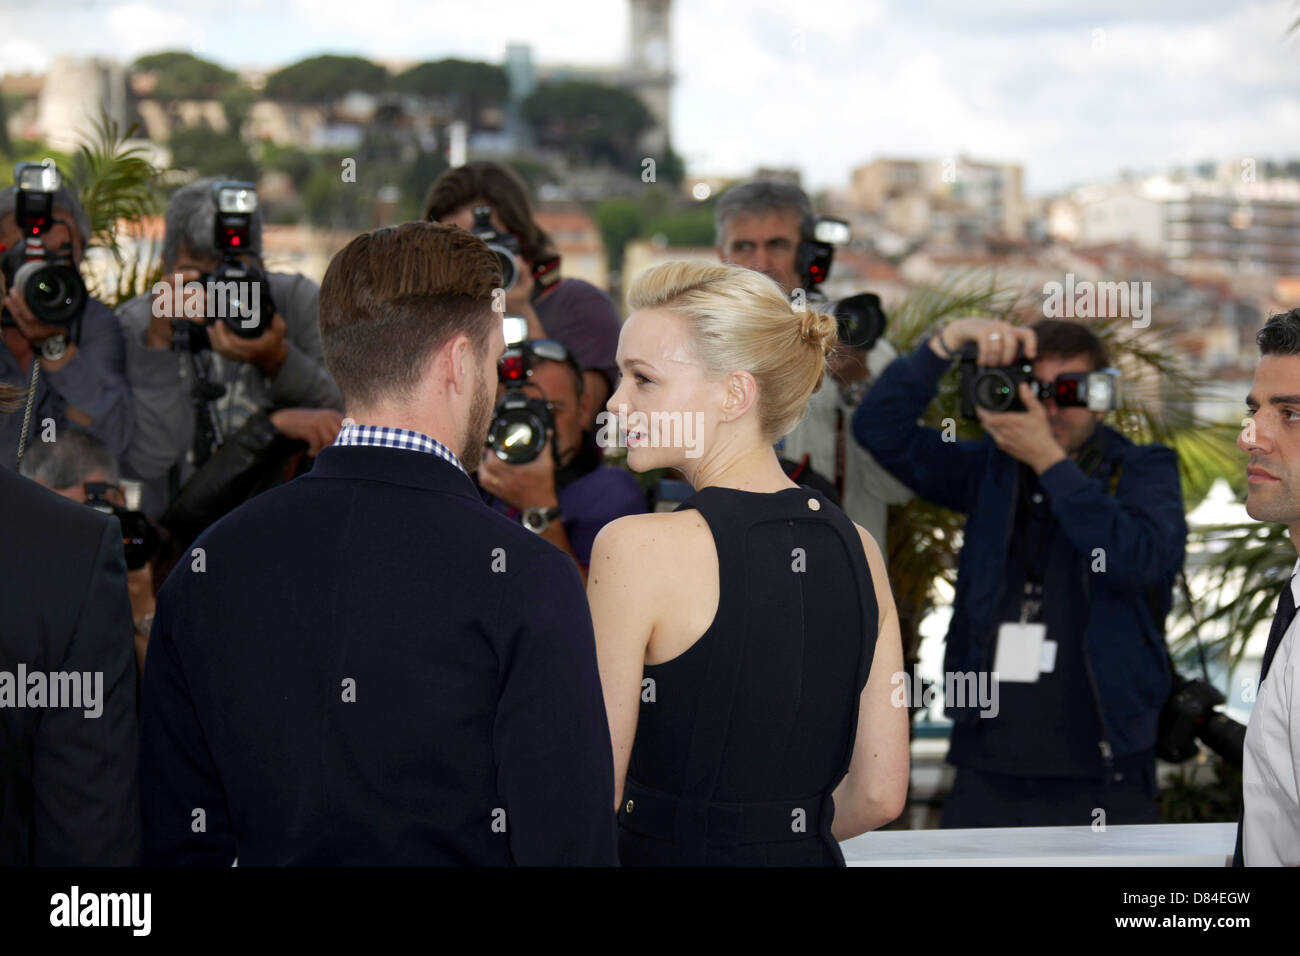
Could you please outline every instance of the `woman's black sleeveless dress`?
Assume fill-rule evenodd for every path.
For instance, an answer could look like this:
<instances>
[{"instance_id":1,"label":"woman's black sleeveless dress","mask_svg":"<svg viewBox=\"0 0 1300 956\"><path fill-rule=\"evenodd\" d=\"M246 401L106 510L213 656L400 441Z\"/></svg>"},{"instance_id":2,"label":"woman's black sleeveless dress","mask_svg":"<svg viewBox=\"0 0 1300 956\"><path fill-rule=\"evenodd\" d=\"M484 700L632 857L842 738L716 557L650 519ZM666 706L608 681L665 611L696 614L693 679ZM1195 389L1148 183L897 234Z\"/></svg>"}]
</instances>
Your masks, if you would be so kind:
<instances>
[{"instance_id":1,"label":"woman's black sleeveless dress","mask_svg":"<svg viewBox=\"0 0 1300 956\"><path fill-rule=\"evenodd\" d=\"M875 649L878 610L871 575L857 530L844 513L818 493L802 487L764 494L707 486L678 507L698 509L711 529L719 559L720 599L714 622L696 643L673 660L645 667L638 722L622 803L618 812L621 862L626 865L845 865L832 831L832 792L847 771L856 732L859 700Z\"/></svg>"}]
</instances>

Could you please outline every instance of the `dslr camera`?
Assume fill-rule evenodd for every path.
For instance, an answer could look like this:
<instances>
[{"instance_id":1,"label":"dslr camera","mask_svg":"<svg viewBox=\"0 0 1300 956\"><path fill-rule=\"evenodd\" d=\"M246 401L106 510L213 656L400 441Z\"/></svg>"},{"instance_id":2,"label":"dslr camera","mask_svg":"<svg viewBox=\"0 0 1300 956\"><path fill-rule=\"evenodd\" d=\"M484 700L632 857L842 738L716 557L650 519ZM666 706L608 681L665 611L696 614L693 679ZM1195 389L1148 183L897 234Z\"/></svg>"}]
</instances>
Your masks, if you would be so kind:
<instances>
[{"instance_id":1,"label":"dslr camera","mask_svg":"<svg viewBox=\"0 0 1300 956\"><path fill-rule=\"evenodd\" d=\"M508 291L515 285L518 279L518 270L515 257L521 252L521 244L514 235L498 231L491 223L492 207L484 205L474 207L473 212L474 220L470 230L472 234L483 240L497 257L502 270L503 280L502 288Z\"/></svg>"},{"instance_id":2,"label":"dslr camera","mask_svg":"<svg viewBox=\"0 0 1300 956\"><path fill-rule=\"evenodd\" d=\"M1204 742L1212 751L1236 768L1242 767L1246 727L1214 708L1226 702L1224 694L1207 681L1199 678L1189 679L1175 673L1173 690L1159 716L1156 749L1159 758L1168 762L1180 763L1194 757L1199 751L1197 740Z\"/></svg>"},{"instance_id":3,"label":"dslr camera","mask_svg":"<svg viewBox=\"0 0 1300 956\"><path fill-rule=\"evenodd\" d=\"M978 347L970 342L961 348L959 389L962 413L965 418L975 421L977 407L989 412L1026 411L1024 404L1019 398L1018 386L1026 382L1040 401L1054 400L1059 407L1085 407L1094 412L1114 411L1118 402L1118 370L1109 368L1097 371L1061 373L1050 384L1035 379L1033 362L1025 358L1020 350L1014 363L1004 367L984 367L977 364Z\"/></svg>"},{"instance_id":4,"label":"dslr camera","mask_svg":"<svg viewBox=\"0 0 1300 956\"><path fill-rule=\"evenodd\" d=\"M106 497L111 486L108 482L86 481L84 485L87 496L85 503L101 513L117 516L120 525L127 568L132 571L142 568L158 551L160 541L157 532L142 512L129 510L116 506Z\"/></svg>"},{"instance_id":5,"label":"dslr camera","mask_svg":"<svg viewBox=\"0 0 1300 956\"><path fill-rule=\"evenodd\" d=\"M863 293L844 298L829 305L827 309L837 320L839 342L846 347L863 351L870 351L885 331L886 320L878 294ZM829 277L836 247L846 245L851 237L850 226L845 220L825 216L815 219L812 236L801 240L797 256L796 269L809 293L814 290Z\"/></svg>"},{"instance_id":6,"label":"dslr camera","mask_svg":"<svg viewBox=\"0 0 1300 956\"><path fill-rule=\"evenodd\" d=\"M544 397L529 397L525 392L531 372L533 354L550 359L541 349L550 342L521 342L506 349L498 363L498 378L507 390L495 408L486 443L499 459L509 464L525 464L534 460L546 449L548 431L554 428L554 415L551 403Z\"/></svg>"},{"instance_id":7,"label":"dslr camera","mask_svg":"<svg viewBox=\"0 0 1300 956\"><path fill-rule=\"evenodd\" d=\"M247 265L238 258L250 247L252 219L258 207L256 186L250 182L224 181L213 184L213 196L217 210L214 223L215 244L223 259L215 271L202 273L199 280L205 285L207 318L205 325L180 319L172 319L173 348L194 352L210 349L210 339L206 327L221 319L236 336L248 339L258 338L269 328L276 311L266 274L256 267Z\"/></svg>"},{"instance_id":8,"label":"dslr camera","mask_svg":"<svg viewBox=\"0 0 1300 956\"><path fill-rule=\"evenodd\" d=\"M0 254L0 270L5 288L14 288L37 319L49 325L67 327L83 312L88 298L87 288L73 259L52 254L46 249L42 237L54 226L54 198L61 184L60 174L52 161L44 163L17 163L14 172L16 199L14 211L15 222L23 237L16 246ZM15 320L5 312L3 319L5 325L13 325Z\"/></svg>"}]
</instances>

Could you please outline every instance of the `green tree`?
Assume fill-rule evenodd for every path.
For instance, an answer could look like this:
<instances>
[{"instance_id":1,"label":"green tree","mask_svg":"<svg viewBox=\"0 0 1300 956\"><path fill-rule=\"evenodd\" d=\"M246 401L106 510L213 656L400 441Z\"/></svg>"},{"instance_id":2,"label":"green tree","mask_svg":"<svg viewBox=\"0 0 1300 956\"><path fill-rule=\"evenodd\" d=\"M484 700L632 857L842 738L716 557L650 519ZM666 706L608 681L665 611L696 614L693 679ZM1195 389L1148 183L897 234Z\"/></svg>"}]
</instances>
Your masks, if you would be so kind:
<instances>
[{"instance_id":1,"label":"green tree","mask_svg":"<svg viewBox=\"0 0 1300 956\"><path fill-rule=\"evenodd\" d=\"M538 144L565 153L572 159L594 165L602 163L640 173L640 157L637 147L639 137L653 126L653 116L638 97L622 89L585 81L571 81L542 85L522 103L522 111Z\"/></svg>"},{"instance_id":2,"label":"green tree","mask_svg":"<svg viewBox=\"0 0 1300 956\"><path fill-rule=\"evenodd\" d=\"M236 75L218 64L195 56L187 52L161 52L140 57L131 66L131 71L137 73L153 73L157 81L151 97L162 101L217 99L239 85Z\"/></svg>"},{"instance_id":3,"label":"green tree","mask_svg":"<svg viewBox=\"0 0 1300 956\"><path fill-rule=\"evenodd\" d=\"M480 112L484 107L502 105L509 96L509 81L505 70L499 66L487 63L452 58L417 64L392 79L391 88L395 91L451 101L457 114L473 126L478 127Z\"/></svg>"},{"instance_id":4,"label":"green tree","mask_svg":"<svg viewBox=\"0 0 1300 956\"><path fill-rule=\"evenodd\" d=\"M652 220L645 225L642 234L648 236L661 235L665 237L669 245L680 246L713 246L716 238L715 233L713 207L711 203L696 203Z\"/></svg>"},{"instance_id":5,"label":"green tree","mask_svg":"<svg viewBox=\"0 0 1300 956\"><path fill-rule=\"evenodd\" d=\"M328 103L354 91L376 93L386 88L390 76L382 66L360 57L327 54L303 60L283 68L267 77L265 96L271 99L302 103Z\"/></svg>"},{"instance_id":6,"label":"green tree","mask_svg":"<svg viewBox=\"0 0 1300 956\"><path fill-rule=\"evenodd\" d=\"M361 230L367 226L368 193L359 187L361 179L359 174L359 183L344 183L340 177L338 164L323 163L314 169L301 189L301 195L303 210L309 222L316 227Z\"/></svg>"},{"instance_id":7,"label":"green tree","mask_svg":"<svg viewBox=\"0 0 1300 956\"><path fill-rule=\"evenodd\" d=\"M252 106L256 102L256 98L252 91L243 86L235 86L228 89L219 97L225 116L228 130L234 135L241 135L244 123Z\"/></svg>"},{"instance_id":8,"label":"green tree","mask_svg":"<svg viewBox=\"0 0 1300 956\"><path fill-rule=\"evenodd\" d=\"M320 156L293 146L282 146L270 143L262 144L259 159L259 166L264 170L269 171L284 172L297 186L305 183L316 165L323 161ZM334 165L337 169L339 164L335 160Z\"/></svg>"},{"instance_id":9,"label":"green tree","mask_svg":"<svg viewBox=\"0 0 1300 956\"><path fill-rule=\"evenodd\" d=\"M621 271L625 247L628 242L643 235L648 216L643 201L629 198L609 198L596 202L591 210L592 217L600 230L607 253L609 269L613 274Z\"/></svg>"},{"instance_id":10,"label":"green tree","mask_svg":"<svg viewBox=\"0 0 1300 956\"><path fill-rule=\"evenodd\" d=\"M664 158L658 163L657 174L662 180L675 188L680 188L686 174L685 160L673 149L672 144L668 144Z\"/></svg>"},{"instance_id":11,"label":"green tree","mask_svg":"<svg viewBox=\"0 0 1300 956\"><path fill-rule=\"evenodd\" d=\"M177 129L173 134L170 143L173 167L192 171L201 177L215 175L250 181L257 179L258 169L251 157L248 146L233 132L219 133L205 126Z\"/></svg>"}]
</instances>

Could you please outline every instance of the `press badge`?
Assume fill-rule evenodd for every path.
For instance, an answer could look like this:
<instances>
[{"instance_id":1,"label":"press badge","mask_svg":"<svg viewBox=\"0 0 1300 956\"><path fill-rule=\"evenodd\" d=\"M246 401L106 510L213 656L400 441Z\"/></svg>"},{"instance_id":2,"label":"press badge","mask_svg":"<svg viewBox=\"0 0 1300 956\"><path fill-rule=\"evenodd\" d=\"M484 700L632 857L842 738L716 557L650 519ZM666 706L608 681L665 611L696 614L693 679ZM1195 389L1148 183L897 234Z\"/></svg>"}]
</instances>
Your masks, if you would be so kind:
<instances>
[{"instance_id":1,"label":"press badge","mask_svg":"<svg viewBox=\"0 0 1300 956\"><path fill-rule=\"evenodd\" d=\"M1036 682L1043 668L1046 625L1042 623L1029 623L1007 622L999 627L994 666L999 682Z\"/></svg>"}]
</instances>

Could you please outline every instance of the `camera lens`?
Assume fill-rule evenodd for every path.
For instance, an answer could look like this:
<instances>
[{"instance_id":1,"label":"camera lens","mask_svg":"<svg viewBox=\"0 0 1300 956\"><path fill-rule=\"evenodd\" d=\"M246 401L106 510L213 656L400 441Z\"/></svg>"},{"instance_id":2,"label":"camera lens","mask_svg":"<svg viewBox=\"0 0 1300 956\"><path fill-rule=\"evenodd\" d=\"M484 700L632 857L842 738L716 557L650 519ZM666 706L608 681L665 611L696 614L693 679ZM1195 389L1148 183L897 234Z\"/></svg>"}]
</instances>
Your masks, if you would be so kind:
<instances>
[{"instance_id":1,"label":"camera lens","mask_svg":"<svg viewBox=\"0 0 1300 956\"><path fill-rule=\"evenodd\" d=\"M499 459L510 464L525 464L537 458L545 448L547 432L553 424L548 405L542 400L524 398L517 389L510 389L497 406L487 440L488 444Z\"/></svg>"},{"instance_id":2,"label":"camera lens","mask_svg":"<svg viewBox=\"0 0 1300 956\"><path fill-rule=\"evenodd\" d=\"M976 404L988 411L1000 412L1009 410L1016 398L1016 389L1011 380L1003 371L991 370L982 373L976 379L973 386L973 393Z\"/></svg>"},{"instance_id":3,"label":"camera lens","mask_svg":"<svg viewBox=\"0 0 1300 956\"><path fill-rule=\"evenodd\" d=\"M48 324L57 325L68 324L80 314L85 305L87 292L79 274L74 267L64 264L33 261L24 264L14 276L14 284L24 301L37 319Z\"/></svg>"},{"instance_id":4,"label":"camera lens","mask_svg":"<svg viewBox=\"0 0 1300 956\"><path fill-rule=\"evenodd\" d=\"M489 242L489 248L496 254L501 267L503 278L502 288L508 291L516 284L518 277L517 267L514 256L506 248Z\"/></svg>"},{"instance_id":5,"label":"camera lens","mask_svg":"<svg viewBox=\"0 0 1300 956\"><path fill-rule=\"evenodd\" d=\"M839 341L847 347L868 351L875 345L885 329L886 320L877 295L870 293L863 293L843 299L835 305L833 311L837 321Z\"/></svg>"}]
</instances>

